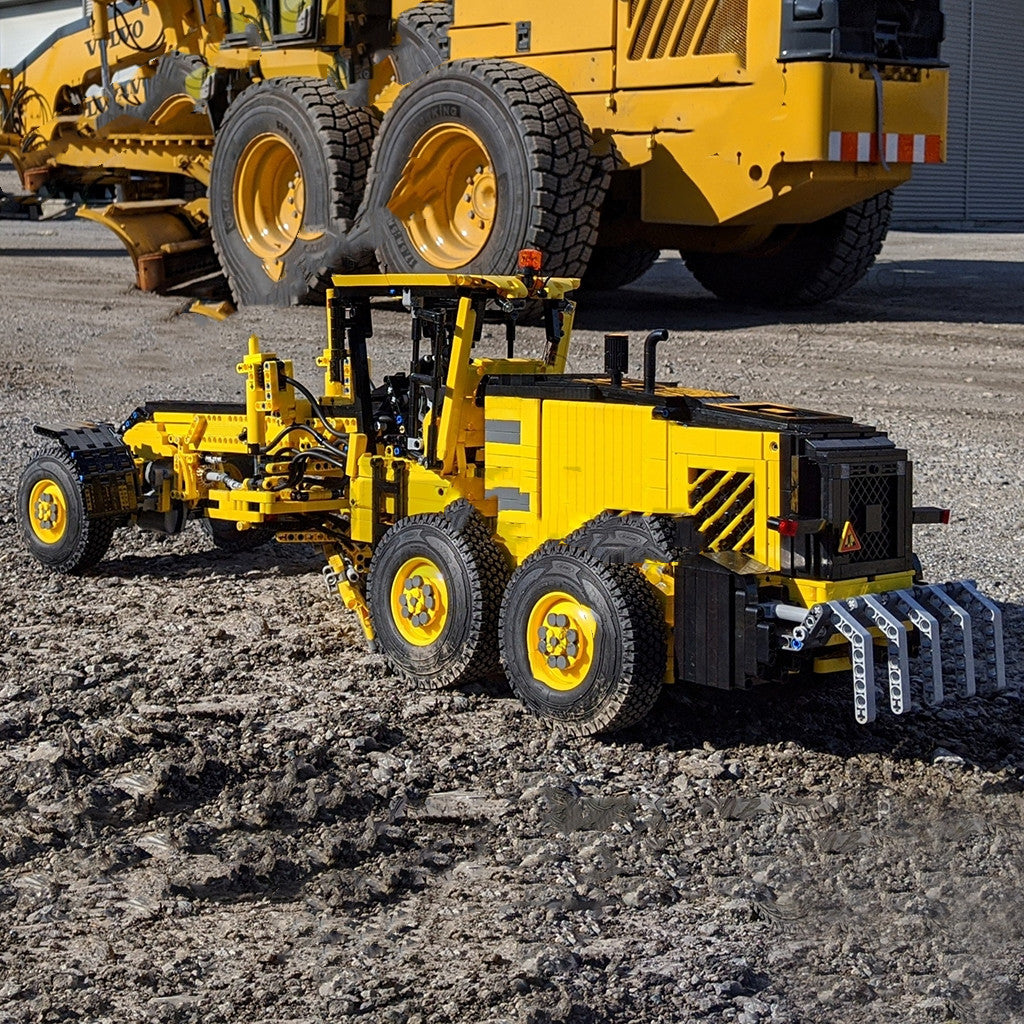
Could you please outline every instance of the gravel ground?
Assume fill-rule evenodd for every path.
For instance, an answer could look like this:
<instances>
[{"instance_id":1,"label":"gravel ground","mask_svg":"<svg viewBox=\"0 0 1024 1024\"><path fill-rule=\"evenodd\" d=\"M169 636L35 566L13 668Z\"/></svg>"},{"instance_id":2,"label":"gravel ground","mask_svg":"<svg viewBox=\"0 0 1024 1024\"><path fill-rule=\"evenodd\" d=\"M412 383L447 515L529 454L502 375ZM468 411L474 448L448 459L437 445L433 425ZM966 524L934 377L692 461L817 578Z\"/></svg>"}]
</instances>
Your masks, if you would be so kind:
<instances>
[{"instance_id":1,"label":"gravel ground","mask_svg":"<svg viewBox=\"0 0 1024 1024\"><path fill-rule=\"evenodd\" d=\"M952 525L919 529L918 548L933 578L973 577L1005 606L1011 693L857 728L846 687L789 688L750 694L667 693L648 723L611 740L562 740L526 715L506 692L473 688L438 694L407 692L361 644L355 622L324 590L315 553L287 548L233 558L211 549L198 529L170 541L123 530L97 575L70 582L45 573L20 548L12 507L16 475L34 445L33 422L122 417L147 398L232 399L241 381L232 368L253 331L315 386L322 310L246 310L221 325L186 314L183 302L132 291L129 261L100 227L80 222L0 223L0 428L11 449L0 478L0 1022L307 1022L353 1018L376 1022L822 1022L1024 1022L1022 722L1022 477L1019 422L1024 404L1024 246L1020 235L895 235L870 280L810 321L788 326L713 302L669 259L630 290L586 304L575 368L597 367L603 330L640 331L666 325L662 377L848 414L879 424L916 455L917 503L953 506ZM378 367L406 350L398 314L383 315L392 336L378 338Z\"/></svg>"}]
</instances>

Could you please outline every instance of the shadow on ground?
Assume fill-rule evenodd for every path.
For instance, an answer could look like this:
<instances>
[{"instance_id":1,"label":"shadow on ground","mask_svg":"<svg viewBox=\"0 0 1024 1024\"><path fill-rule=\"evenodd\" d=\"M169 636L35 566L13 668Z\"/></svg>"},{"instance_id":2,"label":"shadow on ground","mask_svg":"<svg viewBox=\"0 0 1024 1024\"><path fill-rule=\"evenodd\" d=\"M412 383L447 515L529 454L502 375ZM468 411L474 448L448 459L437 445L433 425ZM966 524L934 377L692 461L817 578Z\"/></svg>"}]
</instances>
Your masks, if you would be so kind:
<instances>
[{"instance_id":1,"label":"shadow on ground","mask_svg":"<svg viewBox=\"0 0 1024 1024\"><path fill-rule=\"evenodd\" d=\"M854 323L940 321L955 324L1024 324L1024 263L1011 261L926 259L878 263L862 283L841 299L819 307L781 310L758 310L722 302L700 288L678 260L661 262L632 287L612 293L586 293L577 320L577 327L595 330L620 330L665 327L671 330L725 331L783 324L831 325Z\"/></svg>"}]
</instances>

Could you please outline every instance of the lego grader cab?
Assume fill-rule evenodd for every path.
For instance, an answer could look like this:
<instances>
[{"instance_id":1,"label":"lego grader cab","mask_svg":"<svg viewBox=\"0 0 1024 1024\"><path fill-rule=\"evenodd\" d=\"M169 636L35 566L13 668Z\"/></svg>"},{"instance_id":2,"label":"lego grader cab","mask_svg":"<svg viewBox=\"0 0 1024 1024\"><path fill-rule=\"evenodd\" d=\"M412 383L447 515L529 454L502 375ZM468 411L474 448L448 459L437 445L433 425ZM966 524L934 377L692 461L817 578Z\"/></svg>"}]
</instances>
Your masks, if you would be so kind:
<instances>
[{"instance_id":1,"label":"lego grader cab","mask_svg":"<svg viewBox=\"0 0 1024 1024\"><path fill-rule=\"evenodd\" d=\"M842 417L656 382L656 351L665 331L645 339L643 380L626 379L627 338L608 335L604 373L566 373L578 281L540 277L536 254L526 254L519 276L358 276L337 279L329 298L321 396L297 382L290 362L262 349L254 337L237 369L245 381L244 403L149 403L122 423L36 428L49 445L24 468L18 492L18 516L27 546L38 561L62 573L82 573L99 564L116 528L133 525L175 534L191 519L204 519L215 542L236 552L268 541L314 543L324 551L326 583L358 617L367 638L399 675L424 688L454 685L504 671L515 693L536 713L577 734L608 732L642 720L665 684L739 688L810 672L850 672L857 721L870 722L876 714L876 675L894 713L938 702L954 687L963 695L1005 687L1001 611L970 582L924 583L911 546L914 525L941 521L941 510L913 507L908 457L885 434ZM411 318L409 367L371 384L368 354L374 298L401 299ZM542 308L546 348L539 359L516 355L516 321L527 299ZM505 354L489 358L473 352L485 329L505 335Z\"/></svg>"}]
</instances>

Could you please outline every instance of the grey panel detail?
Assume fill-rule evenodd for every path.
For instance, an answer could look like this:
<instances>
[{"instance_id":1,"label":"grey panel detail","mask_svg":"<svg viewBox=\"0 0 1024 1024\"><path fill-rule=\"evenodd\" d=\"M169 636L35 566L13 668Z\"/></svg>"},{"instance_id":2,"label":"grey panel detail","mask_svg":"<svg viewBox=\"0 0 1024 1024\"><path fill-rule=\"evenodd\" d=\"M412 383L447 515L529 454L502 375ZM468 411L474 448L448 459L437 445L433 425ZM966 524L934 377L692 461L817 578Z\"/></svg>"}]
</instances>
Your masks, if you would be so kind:
<instances>
[{"instance_id":1,"label":"grey panel detail","mask_svg":"<svg viewBox=\"0 0 1024 1024\"><path fill-rule=\"evenodd\" d=\"M498 443L520 445L521 441L522 427L520 420L510 420L487 419L485 423L485 441L489 443Z\"/></svg>"},{"instance_id":2,"label":"grey panel detail","mask_svg":"<svg viewBox=\"0 0 1024 1024\"><path fill-rule=\"evenodd\" d=\"M531 502L530 495L522 492L515 488L494 488L486 491L485 497L497 499L499 511L531 511Z\"/></svg>"}]
</instances>

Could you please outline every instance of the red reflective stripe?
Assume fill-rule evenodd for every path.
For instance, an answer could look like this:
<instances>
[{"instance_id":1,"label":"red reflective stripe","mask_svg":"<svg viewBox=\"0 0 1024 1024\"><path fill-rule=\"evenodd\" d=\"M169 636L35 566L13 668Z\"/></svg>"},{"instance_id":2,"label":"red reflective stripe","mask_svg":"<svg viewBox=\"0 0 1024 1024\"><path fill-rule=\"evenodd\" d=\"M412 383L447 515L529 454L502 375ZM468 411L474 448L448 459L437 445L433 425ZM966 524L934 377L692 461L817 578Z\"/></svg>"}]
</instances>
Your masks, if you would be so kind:
<instances>
[{"instance_id":1,"label":"red reflective stripe","mask_svg":"<svg viewBox=\"0 0 1024 1024\"><path fill-rule=\"evenodd\" d=\"M941 137L936 135L928 135L925 141L925 162L930 164L941 163Z\"/></svg>"},{"instance_id":2,"label":"red reflective stripe","mask_svg":"<svg viewBox=\"0 0 1024 1024\"><path fill-rule=\"evenodd\" d=\"M858 158L858 134L853 132L843 132L842 137L841 158L843 162L857 162Z\"/></svg>"},{"instance_id":3,"label":"red reflective stripe","mask_svg":"<svg viewBox=\"0 0 1024 1024\"><path fill-rule=\"evenodd\" d=\"M899 138L898 163L912 163L914 159L914 135L900 134Z\"/></svg>"}]
</instances>

